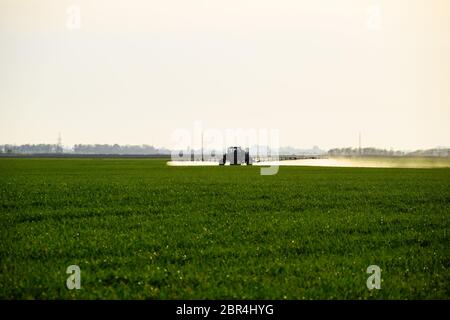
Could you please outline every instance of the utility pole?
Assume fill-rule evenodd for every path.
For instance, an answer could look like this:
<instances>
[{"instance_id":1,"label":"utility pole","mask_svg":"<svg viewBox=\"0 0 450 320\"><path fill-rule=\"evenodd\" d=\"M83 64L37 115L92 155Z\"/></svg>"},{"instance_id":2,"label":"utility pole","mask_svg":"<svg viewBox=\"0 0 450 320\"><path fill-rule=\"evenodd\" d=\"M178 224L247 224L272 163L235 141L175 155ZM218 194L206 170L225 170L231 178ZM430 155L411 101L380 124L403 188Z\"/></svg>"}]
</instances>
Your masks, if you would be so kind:
<instances>
[{"instance_id":1,"label":"utility pole","mask_svg":"<svg viewBox=\"0 0 450 320\"><path fill-rule=\"evenodd\" d=\"M358 135L359 143L359 150L358 148L359 152L358 150L359 155L361 155L361 132L359 132L359 137Z\"/></svg>"},{"instance_id":2,"label":"utility pole","mask_svg":"<svg viewBox=\"0 0 450 320\"><path fill-rule=\"evenodd\" d=\"M62 145L62 139L60 131L58 134L57 146L56 151L58 153L62 153L63 150Z\"/></svg>"},{"instance_id":3,"label":"utility pole","mask_svg":"<svg viewBox=\"0 0 450 320\"><path fill-rule=\"evenodd\" d=\"M203 163L204 159L204 151L203 146L204 148L203 141L203 132L202 130L201 137L201 160Z\"/></svg>"}]
</instances>

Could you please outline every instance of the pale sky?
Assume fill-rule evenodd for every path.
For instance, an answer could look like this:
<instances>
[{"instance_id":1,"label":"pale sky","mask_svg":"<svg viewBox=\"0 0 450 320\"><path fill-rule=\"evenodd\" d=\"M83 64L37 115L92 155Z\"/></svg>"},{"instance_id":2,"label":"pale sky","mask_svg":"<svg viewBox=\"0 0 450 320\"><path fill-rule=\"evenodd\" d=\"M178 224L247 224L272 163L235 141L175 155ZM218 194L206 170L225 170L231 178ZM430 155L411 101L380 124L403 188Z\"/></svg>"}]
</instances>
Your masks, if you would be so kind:
<instances>
[{"instance_id":1,"label":"pale sky","mask_svg":"<svg viewBox=\"0 0 450 320\"><path fill-rule=\"evenodd\" d=\"M274 128L280 130L280 145L306 148L317 145L323 148L358 146L358 132L362 132L363 146L402 149L427 148L450 145L450 0L232 0L70 0L0 0L0 143L56 143L60 131L64 144L89 143L150 144L170 147L171 133L178 128L191 129L194 121L201 121L206 128ZM79 29L75 12L80 11Z\"/></svg>"}]
</instances>

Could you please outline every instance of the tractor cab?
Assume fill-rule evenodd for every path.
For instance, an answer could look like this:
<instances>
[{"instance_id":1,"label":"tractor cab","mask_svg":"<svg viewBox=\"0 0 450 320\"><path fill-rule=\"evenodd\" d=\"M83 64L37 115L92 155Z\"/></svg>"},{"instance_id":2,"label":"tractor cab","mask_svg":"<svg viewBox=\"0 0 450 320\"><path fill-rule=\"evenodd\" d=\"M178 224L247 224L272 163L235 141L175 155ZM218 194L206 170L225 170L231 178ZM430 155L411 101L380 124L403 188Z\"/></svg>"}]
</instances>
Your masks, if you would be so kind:
<instances>
[{"instance_id":1,"label":"tractor cab","mask_svg":"<svg viewBox=\"0 0 450 320\"><path fill-rule=\"evenodd\" d=\"M221 160L219 164L224 166L227 161L231 165L244 165L242 164L250 165L252 164L252 160L249 154L249 150L243 150L242 148L237 146L233 146L228 148L226 153L224 154L223 155Z\"/></svg>"}]
</instances>

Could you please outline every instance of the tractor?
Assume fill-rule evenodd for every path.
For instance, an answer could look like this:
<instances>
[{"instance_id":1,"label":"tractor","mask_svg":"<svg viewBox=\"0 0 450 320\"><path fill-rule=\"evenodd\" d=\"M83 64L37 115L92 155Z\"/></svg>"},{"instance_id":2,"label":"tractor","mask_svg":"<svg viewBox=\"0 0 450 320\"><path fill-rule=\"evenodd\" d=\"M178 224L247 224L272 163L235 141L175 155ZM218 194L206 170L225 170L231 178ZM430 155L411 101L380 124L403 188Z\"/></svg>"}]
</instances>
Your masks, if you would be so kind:
<instances>
[{"instance_id":1,"label":"tractor","mask_svg":"<svg viewBox=\"0 0 450 320\"><path fill-rule=\"evenodd\" d=\"M240 147L229 147L227 151L222 157L219 162L220 165L226 165L224 164L229 161L230 165L241 165L245 164L248 165L252 165L253 160L250 156L249 150L248 149L244 150Z\"/></svg>"}]
</instances>

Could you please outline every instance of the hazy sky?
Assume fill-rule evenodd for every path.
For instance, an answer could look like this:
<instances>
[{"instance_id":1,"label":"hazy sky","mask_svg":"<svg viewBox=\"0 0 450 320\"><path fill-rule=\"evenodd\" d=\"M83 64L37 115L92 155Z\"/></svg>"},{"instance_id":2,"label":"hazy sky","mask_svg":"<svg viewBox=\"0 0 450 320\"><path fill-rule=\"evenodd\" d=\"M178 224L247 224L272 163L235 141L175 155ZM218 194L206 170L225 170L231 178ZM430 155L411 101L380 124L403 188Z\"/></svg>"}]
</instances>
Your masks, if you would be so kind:
<instances>
[{"instance_id":1,"label":"hazy sky","mask_svg":"<svg viewBox=\"0 0 450 320\"><path fill-rule=\"evenodd\" d=\"M199 119L206 128L279 128L281 144L302 147L317 145L323 148L358 145L358 131L362 132L363 146L409 149L450 145L450 0L281 0L277 1L253 0L102 0L0 0L0 143L55 143L60 131L65 145L81 143L151 144L169 146L171 134L175 128L192 128L193 122ZM78 26L77 9L81 12Z\"/></svg>"}]
</instances>

